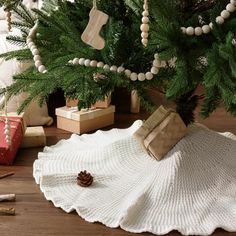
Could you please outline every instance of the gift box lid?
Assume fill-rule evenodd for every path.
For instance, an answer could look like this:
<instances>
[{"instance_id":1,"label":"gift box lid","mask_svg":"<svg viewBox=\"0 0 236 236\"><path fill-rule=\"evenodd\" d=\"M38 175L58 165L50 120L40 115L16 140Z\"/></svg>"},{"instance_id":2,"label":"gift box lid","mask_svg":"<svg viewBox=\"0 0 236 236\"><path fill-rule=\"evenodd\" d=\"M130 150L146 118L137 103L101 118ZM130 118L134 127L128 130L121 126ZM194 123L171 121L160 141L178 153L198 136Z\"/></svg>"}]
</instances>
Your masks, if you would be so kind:
<instances>
[{"instance_id":1,"label":"gift box lid","mask_svg":"<svg viewBox=\"0 0 236 236\"><path fill-rule=\"evenodd\" d=\"M59 116L70 119L78 121L82 121L89 120L108 114L116 112L115 111L115 106L112 105L107 108L103 109L94 109L84 110L78 111L77 107L74 107L70 108L65 106L60 108L57 108L56 111L56 115Z\"/></svg>"}]
</instances>

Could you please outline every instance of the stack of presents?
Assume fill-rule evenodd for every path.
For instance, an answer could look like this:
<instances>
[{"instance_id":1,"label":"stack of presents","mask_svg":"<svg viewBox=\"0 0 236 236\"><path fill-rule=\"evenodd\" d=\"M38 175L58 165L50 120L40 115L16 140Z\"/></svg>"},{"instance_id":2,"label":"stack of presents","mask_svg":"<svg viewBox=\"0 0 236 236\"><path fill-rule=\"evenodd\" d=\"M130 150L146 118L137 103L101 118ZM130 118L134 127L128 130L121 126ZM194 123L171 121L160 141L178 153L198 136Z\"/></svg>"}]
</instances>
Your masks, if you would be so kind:
<instances>
[{"instance_id":1,"label":"stack of presents","mask_svg":"<svg viewBox=\"0 0 236 236\"><path fill-rule=\"evenodd\" d=\"M0 165L9 165L13 164L16 154L19 148L45 147L46 143L46 138L43 126L37 126L27 127L27 113L23 113L18 115L16 112L10 112L6 115L0 113ZM111 96L109 96L103 101L99 101L95 104L89 109L78 110L77 106L78 100L66 100L66 106L62 107L56 109L57 121L57 128L65 130L74 133L81 134L96 130L113 124L114 120L115 106L110 105L111 101ZM7 118L9 120L10 128L10 137L11 141L9 145L6 139L6 124L5 124Z\"/></svg>"},{"instance_id":2,"label":"stack of presents","mask_svg":"<svg viewBox=\"0 0 236 236\"><path fill-rule=\"evenodd\" d=\"M9 112L7 118L9 119L10 129L10 138L11 140L10 145L6 140L5 123L6 119L5 115L0 115L0 165L9 165L13 164L16 154L19 148L42 147L46 145L46 138L44 130L42 126L27 127L26 123L25 112L19 115L15 112Z\"/></svg>"}]
</instances>

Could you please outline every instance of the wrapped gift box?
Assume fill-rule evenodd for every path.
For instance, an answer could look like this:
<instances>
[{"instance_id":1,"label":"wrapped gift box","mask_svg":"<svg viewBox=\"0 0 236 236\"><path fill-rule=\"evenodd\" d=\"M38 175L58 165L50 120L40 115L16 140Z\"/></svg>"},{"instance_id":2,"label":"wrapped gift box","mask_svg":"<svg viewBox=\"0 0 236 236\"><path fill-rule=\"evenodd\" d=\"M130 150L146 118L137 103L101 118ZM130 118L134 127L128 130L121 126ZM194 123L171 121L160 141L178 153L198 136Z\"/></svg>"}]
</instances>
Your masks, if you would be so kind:
<instances>
[{"instance_id":1,"label":"wrapped gift box","mask_svg":"<svg viewBox=\"0 0 236 236\"><path fill-rule=\"evenodd\" d=\"M27 127L20 147L23 148L39 147L43 147L46 146L46 136L44 130L42 126L38 126L34 127Z\"/></svg>"},{"instance_id":2,"label":"wrapped gift box","mask_svg":"<svg viewBox=\"0 0 236 236\"><path fill-rule=\"evenodd\" d=\"M56 109L57 121L57 128L65 130L74 133L82 134L91 131L111 125L114 123L114 118L115 106L110 105L108 108L102 109L91 109L84 111L79 111L75 108L62 107Z\"/></svg>"},{"instance_id":3,"label":"wrapped gift box","mask_svg":"<svg viewBox=\"0 0 236 236\"><path fill-rule=\"evenodd\" d=\"M0 165L11 165L14 161L17 152L22 140L24 133L25 129L24 124L23 117L17 116L19 117L13 116L15 117L9 117L11 129L10 128L11 140L11 146L6 143L4 131L5 123L5 118L4 116L0 116Z\"/></svg>"},{"instance_id":4,"label":"wrapped gift box","mask_svg":"<svg viewBox=\"0 0 236 236\"><path fill-rule=\"evenodd\" d=\"M140 141L146 151L153 157L158 160L161 160L173 147L175 145L184 137L187 132L187 128L182 120L178 114L172 110L168 110L161 106L152 114L134 134L135 138Z\"/></svg>"},{"instance_id":5,"label":"wrapped gift box","mask_svg":"<svg viewBox=\"0 0 236 236\"><path fill-rule=\"evenodd\" d=\"M106 96L105 100L103 101L98 101L91 107L96 108L108 108L110 106L111 102L111 94L110 96ZM80 100L74 99L76 100L67 99L66 102L66 106L69 107L77 107L77 105L79 101Z\"/></svg>"}]
</instances>

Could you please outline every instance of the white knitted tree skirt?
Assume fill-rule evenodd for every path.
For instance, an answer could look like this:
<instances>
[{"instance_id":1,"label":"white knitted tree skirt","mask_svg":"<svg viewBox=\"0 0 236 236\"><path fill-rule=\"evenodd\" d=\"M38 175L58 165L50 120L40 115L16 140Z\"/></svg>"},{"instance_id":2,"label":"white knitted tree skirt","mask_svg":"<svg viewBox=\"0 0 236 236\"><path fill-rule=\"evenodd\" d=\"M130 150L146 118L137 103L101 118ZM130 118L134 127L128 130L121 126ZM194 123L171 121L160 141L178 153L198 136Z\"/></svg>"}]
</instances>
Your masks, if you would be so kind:
<instances>
[{"instance_id":1,"label":"white knitted tree skirt","mask_svg":"<svg viewBox=\"0 0 236 236\"><path fill-rule=\"evenodd\" d=\"M81 217L90 222L100 222L109 227L120 227L127 231L138 233L147 231L156 234L165 234L173 230L177 230L185 235L211 235L216 228L222 228L231 232L236 230L236 137L229 133L220 134L200 126L192 126L189 130L188 135L179 142L166 156L162 161L158 162L146 154L139 143L131 136L141 125L143 121L136 121L130 128L122 130L118 129L107 131L98 131L94 134L78 136L74 135L68 140L62 140L56 146L46 147L34 164L34 176L47 200L51 200L55 206L61 208L68 213L76 210ZM94 182L90 187L84 188L77 185L76 178L80 170L86 170L94 176Z\"/></svg>"}]
</instances>

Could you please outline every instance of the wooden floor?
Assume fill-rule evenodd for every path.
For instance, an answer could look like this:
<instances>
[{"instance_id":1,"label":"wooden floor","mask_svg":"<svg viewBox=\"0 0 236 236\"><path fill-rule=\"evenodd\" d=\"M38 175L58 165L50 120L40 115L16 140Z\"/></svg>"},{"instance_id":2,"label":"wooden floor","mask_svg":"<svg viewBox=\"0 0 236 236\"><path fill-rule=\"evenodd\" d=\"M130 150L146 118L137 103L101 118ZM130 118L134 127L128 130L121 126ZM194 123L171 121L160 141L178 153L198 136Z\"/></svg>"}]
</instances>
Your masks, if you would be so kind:
<instances>
[{"instance_id":1,"label":"wooden floor","mask_svg":"<svg viewBox=\"0 0 236 236\"><path fill-rule=\"evenodd\" d=\"M8 206L15 207L17 212L16 216L10 217L4 216L0 216L0 236L70 236L74 235L81 236L86 236L90 235L99 236L124 236L135 235L126 232L120 229L110 229L98 223L94 224L88 223L86 222L74 213L70 214L66 214L60 209L55 208L50 202L46 201L38 186L36 185L32 176L32 164L37 157L37 153L43 149L36 148L34 149L19 150L14 166L8 167L0 167L0 173L4 173L10 171L15 171L15 176L0 180L0 194L11 193L17 193L17 199L16 203L0 203L2 207ZM223 109L219 109L211 118L202 122L211 128L220 131L230 131L236 133L236 118L232 118L223 111ZM148 116L145 114L134 115L121 113L116 115L116 127L127 127L135 120L139 118L143 119ZM68 138L70 134L52 127L46 129L48 145L54 144L59 140L63 138ZM222 230L217 230L213 235L224 236L231 236L236 235L236 233L228 233ZM171 232L169 235L173 236L180 235L178 232ZM146 236L152 234L146 233L142 233Z\"/></svg>"}]
</instances>

